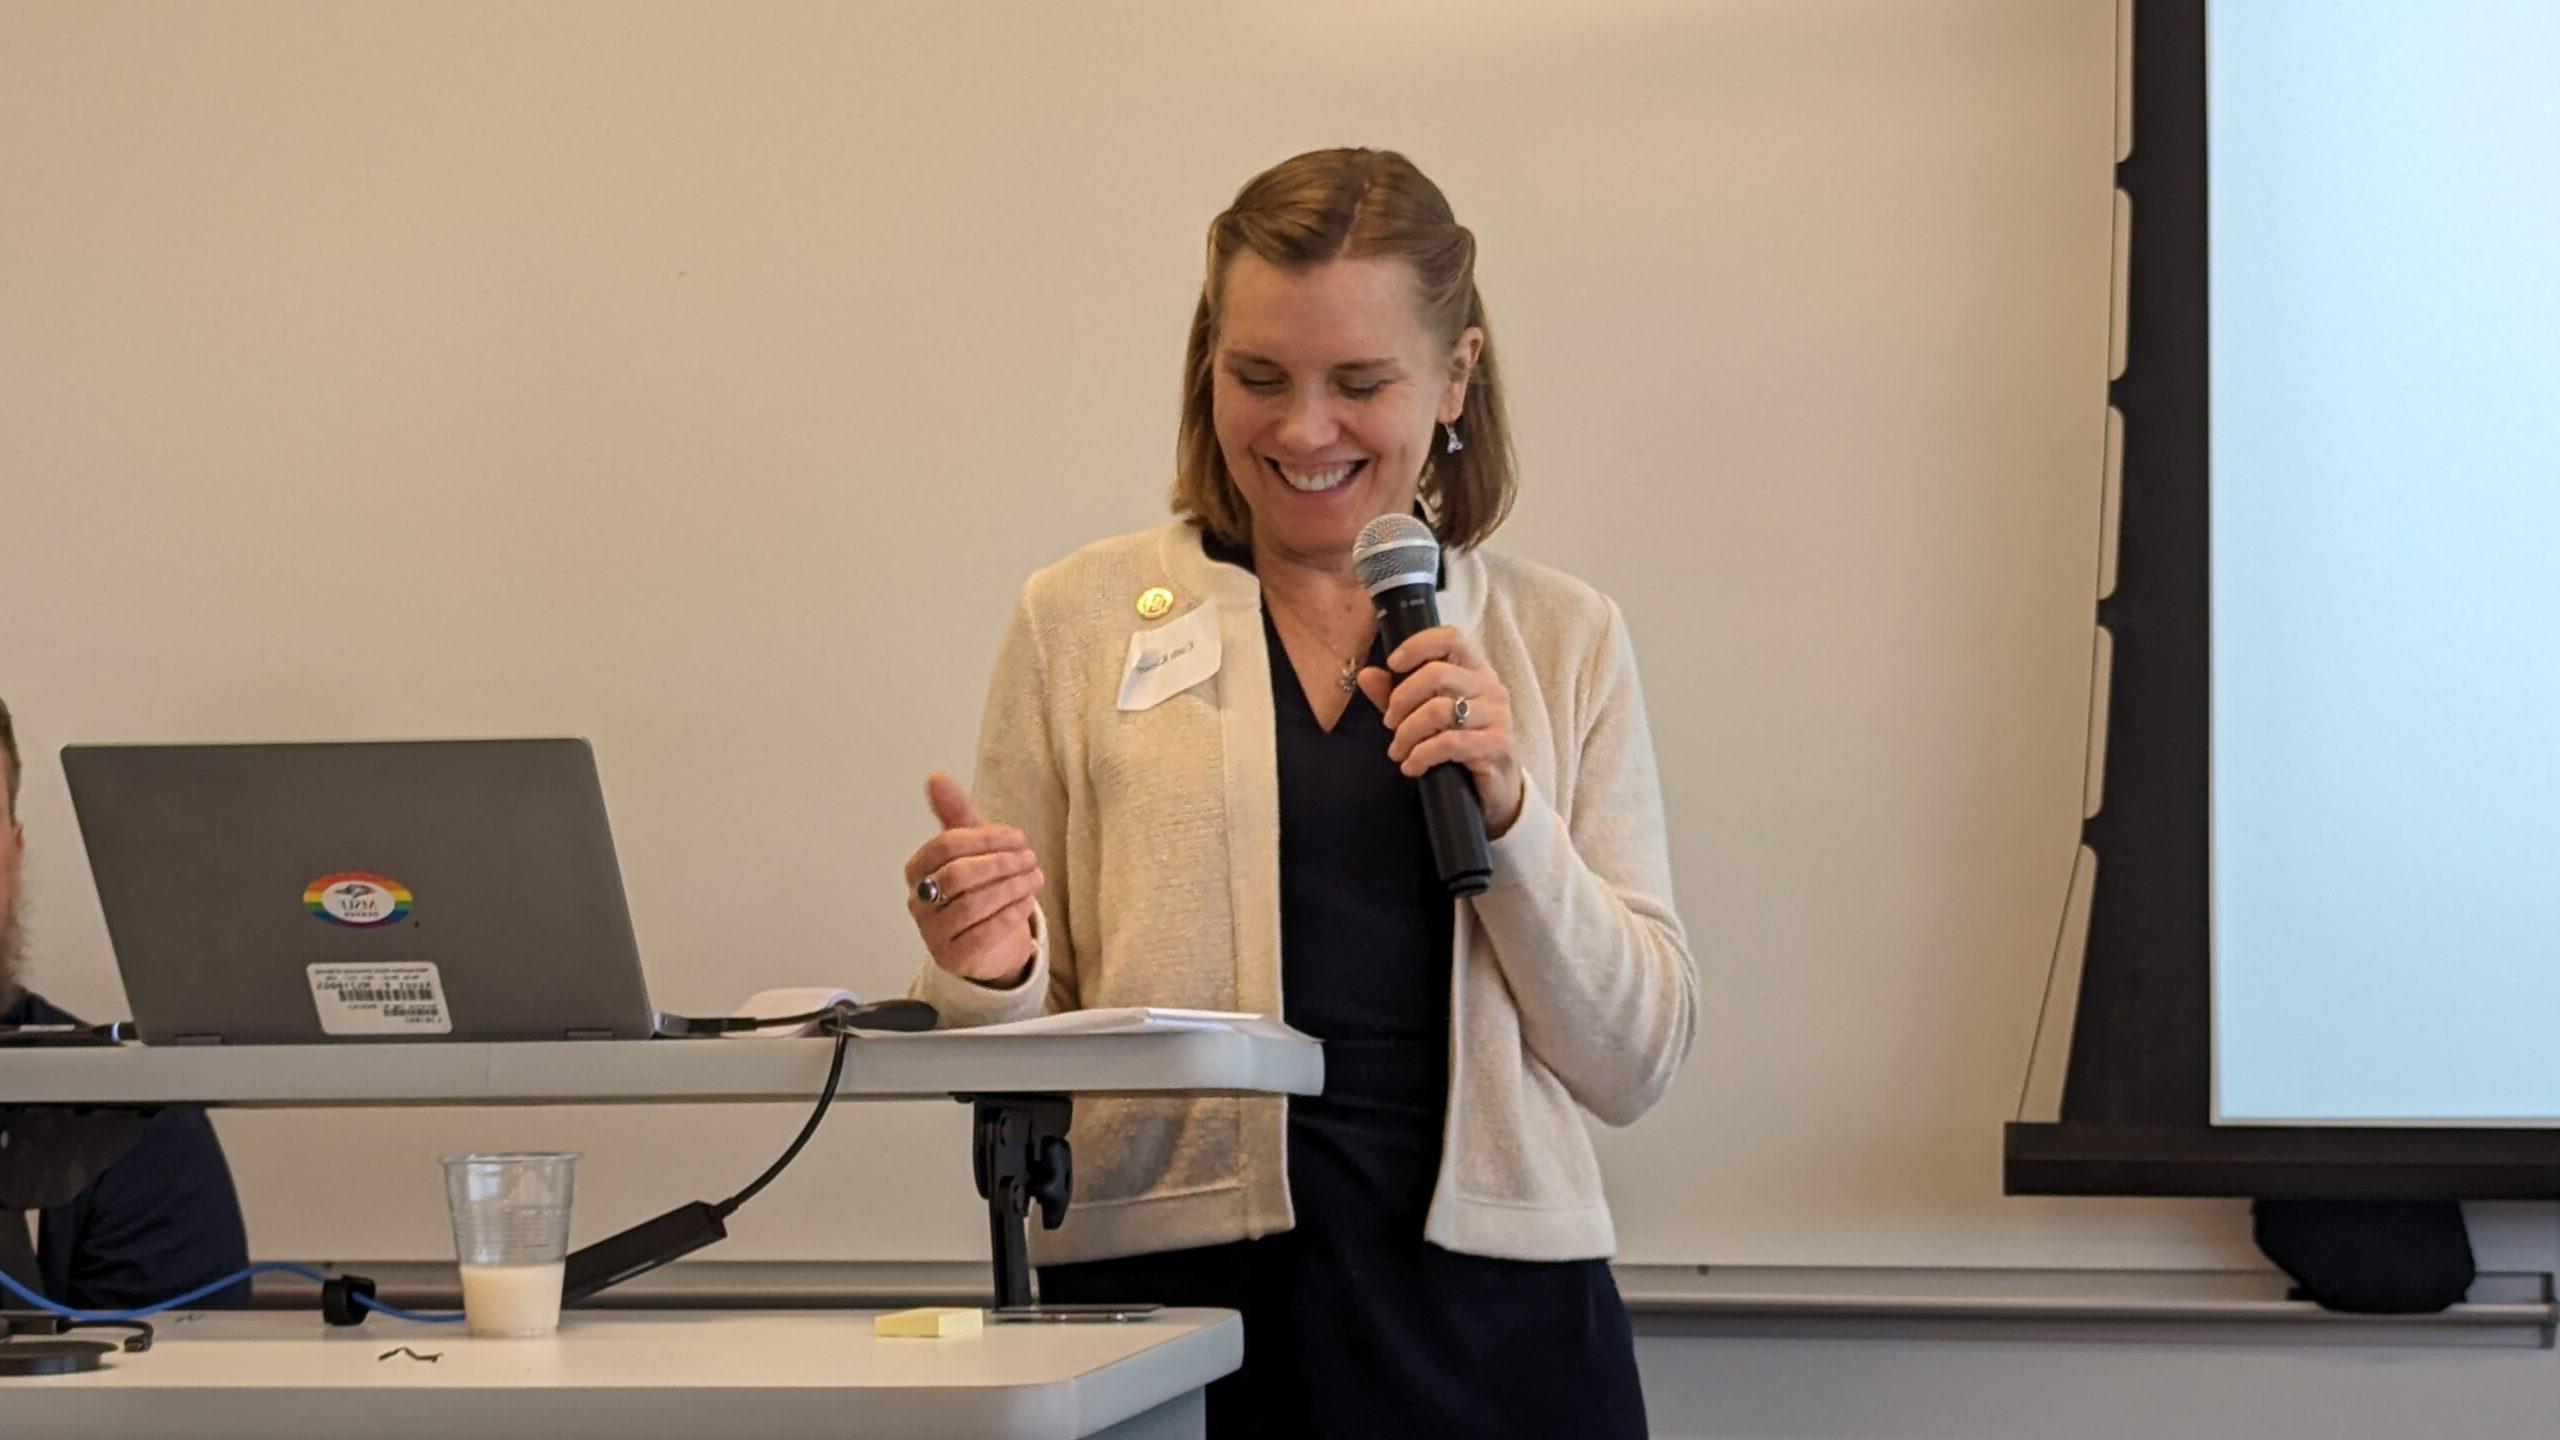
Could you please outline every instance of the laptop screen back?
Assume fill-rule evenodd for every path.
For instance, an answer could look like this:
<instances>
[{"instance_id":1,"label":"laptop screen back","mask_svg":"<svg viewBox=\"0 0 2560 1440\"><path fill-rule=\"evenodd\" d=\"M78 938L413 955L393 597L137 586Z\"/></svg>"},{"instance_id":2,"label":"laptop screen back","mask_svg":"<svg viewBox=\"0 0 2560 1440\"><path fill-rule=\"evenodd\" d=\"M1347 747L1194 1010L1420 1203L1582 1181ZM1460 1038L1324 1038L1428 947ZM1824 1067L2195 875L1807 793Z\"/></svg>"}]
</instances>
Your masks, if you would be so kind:
<instances>
[{"instance_id":1,"label":"laptop screen back","mask_svg":"<svg viewBox=\"0 0 2560 1440\"><path fill-rule=\"evenodd\" d=\"M62 758L116 956L142 1039L151 1044L645 1038L653 1022L591 748L581 739L66 747Z\"/></svg>"}]
</instances>

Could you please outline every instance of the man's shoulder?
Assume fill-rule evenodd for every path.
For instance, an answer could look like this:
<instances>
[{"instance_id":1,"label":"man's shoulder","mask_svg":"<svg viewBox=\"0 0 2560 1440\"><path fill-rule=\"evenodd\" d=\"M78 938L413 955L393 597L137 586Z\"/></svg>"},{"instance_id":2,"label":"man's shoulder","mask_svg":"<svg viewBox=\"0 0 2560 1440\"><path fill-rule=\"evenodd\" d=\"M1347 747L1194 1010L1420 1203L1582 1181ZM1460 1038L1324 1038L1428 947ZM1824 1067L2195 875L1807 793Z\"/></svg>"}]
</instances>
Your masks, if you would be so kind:
<instances>
[{"instance_id":1,"label":"man's shoulder","mask_svg":"<svg viewBox=\"0 0 2560 1440\"><path fill-rule=\"evenodd\" d=\"M4 1010L0 1010L0 1024L13 1025L48 1024L75 1024L82 1023L77 1017L53 1005L34 991L21 991L17 999Z\"/></svg>"}]
</instances>

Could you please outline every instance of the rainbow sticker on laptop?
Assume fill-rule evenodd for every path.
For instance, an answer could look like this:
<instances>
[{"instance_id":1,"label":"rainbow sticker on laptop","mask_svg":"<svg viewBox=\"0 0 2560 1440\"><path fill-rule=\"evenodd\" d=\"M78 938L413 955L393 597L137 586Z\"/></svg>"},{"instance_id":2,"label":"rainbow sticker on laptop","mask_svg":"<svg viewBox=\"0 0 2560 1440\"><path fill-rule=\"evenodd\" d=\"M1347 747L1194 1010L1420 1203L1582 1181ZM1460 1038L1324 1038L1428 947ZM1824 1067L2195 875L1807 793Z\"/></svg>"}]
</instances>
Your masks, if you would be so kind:
<instances>
[{"instance_id":1,"label":"rainbow sticker on laptop","mask_svg":"<svg viewBox=\"0 0 2560 1440\"><path fill-rule=\"evenodd\" d=\"M365 872L345 872L320 877L309 884L302 901L312 915L329 923L359 927L373 927L392 923L407 917L413 909L413 892L396 880Z\"/></svg>"}]
</instances>

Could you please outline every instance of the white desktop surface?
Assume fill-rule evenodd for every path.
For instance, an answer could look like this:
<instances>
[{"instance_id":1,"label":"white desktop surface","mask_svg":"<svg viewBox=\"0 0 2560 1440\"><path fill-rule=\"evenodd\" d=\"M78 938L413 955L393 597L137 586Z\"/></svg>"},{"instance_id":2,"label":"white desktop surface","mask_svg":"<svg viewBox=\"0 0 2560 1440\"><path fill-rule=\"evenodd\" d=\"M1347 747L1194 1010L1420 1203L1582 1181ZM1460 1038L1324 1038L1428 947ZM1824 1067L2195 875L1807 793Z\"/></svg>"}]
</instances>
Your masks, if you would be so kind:
<instances>
[{"instance_id":1,"label":"white desktop surface","mask_svg":"<svg viewBox=\"0 0 2560 1440\"><path fill-rule=\"evenodd\" d=\"M13 1435L187 1436L189 1440L330 1440L473 1436L699 1440L703 1437L1084 1437L1150 1414L1164 1423L1130 1433L1197 1434L1186 1399L1241 1363L1243 1324L1231 1311L1173 1310L1128 1323L989 1325L979 1338L879 1339L869 1311L577 1312L556 1336L537 1340L475 1340L450 1327L373 1318L359 1328L328 1329L314 1312L207 1312L164 1320L150 1352L111 1356L102 1370L73 1376L0 1378L0 1428ZM439 1359L379 1358L403 1345Z\"/></svg>"},{"instance_id":2,"label":"white desktop surface","mask_svg":"<svg viewBox=\"0 0 2560 1440\"><path fill-rule=\"evenodd\" d=\"M182 1102L234 1107L771 1102L808 1100L821 1090L834 1041L812 1038L222 1046L33 1047L0 1049L0 1095L17 1104L148 1104ZM1322 1084L1322 1046L1305 1036L1234 1031L1172 1031L1130 1035L899 1035L856 1037L850 1044L838 1097L846 1099L938 1098L956 1093L1318 1093Z\"/></svg>"}]
</instances>

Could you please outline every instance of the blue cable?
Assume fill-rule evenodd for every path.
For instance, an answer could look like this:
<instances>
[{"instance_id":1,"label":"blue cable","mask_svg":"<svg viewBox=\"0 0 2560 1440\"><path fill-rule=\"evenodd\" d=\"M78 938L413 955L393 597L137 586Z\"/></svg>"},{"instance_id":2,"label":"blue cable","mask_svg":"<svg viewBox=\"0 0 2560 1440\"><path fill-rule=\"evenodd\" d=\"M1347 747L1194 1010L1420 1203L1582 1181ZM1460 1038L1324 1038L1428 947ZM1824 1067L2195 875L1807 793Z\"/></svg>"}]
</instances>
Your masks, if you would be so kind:
<instances>
[{"instance_id":1,"label":"blue cable","mask_svg":"<svg viewBox=\"0 0 2560 1440\"><path fill-rule=\"evenodd\" d=\"M435 1324L460 1323L466 1318L462 1312L422 1312L412 1311L377 1300L370 1296L358 1294L353 1297L355 1304L366 1310L383 1314L396 1319Z\"/></svg>"},{"instance_id":2,"label":"blue cable","mask_svg":"<svg viewBox=\"0 0 2560 1440\"><path fill-rule=\"evenodd\" d=\"M288 1273L325 1285L331 1277L309 1267L288 1262L260 1262L176 1296L147 1306L118 1311L85 1311L61 1305L27 1288L4 1271L0 1271L0 1287L28 1305L65 1318L90 1323L133 1322L161 1312L185 1307L242 1280L263 1273ZM401 1319L431 1323L455 1323L465 1318L459 1313L412 1312L360 1295L354 1299L362 1307Z\"/></svg>"}]
</instances>

